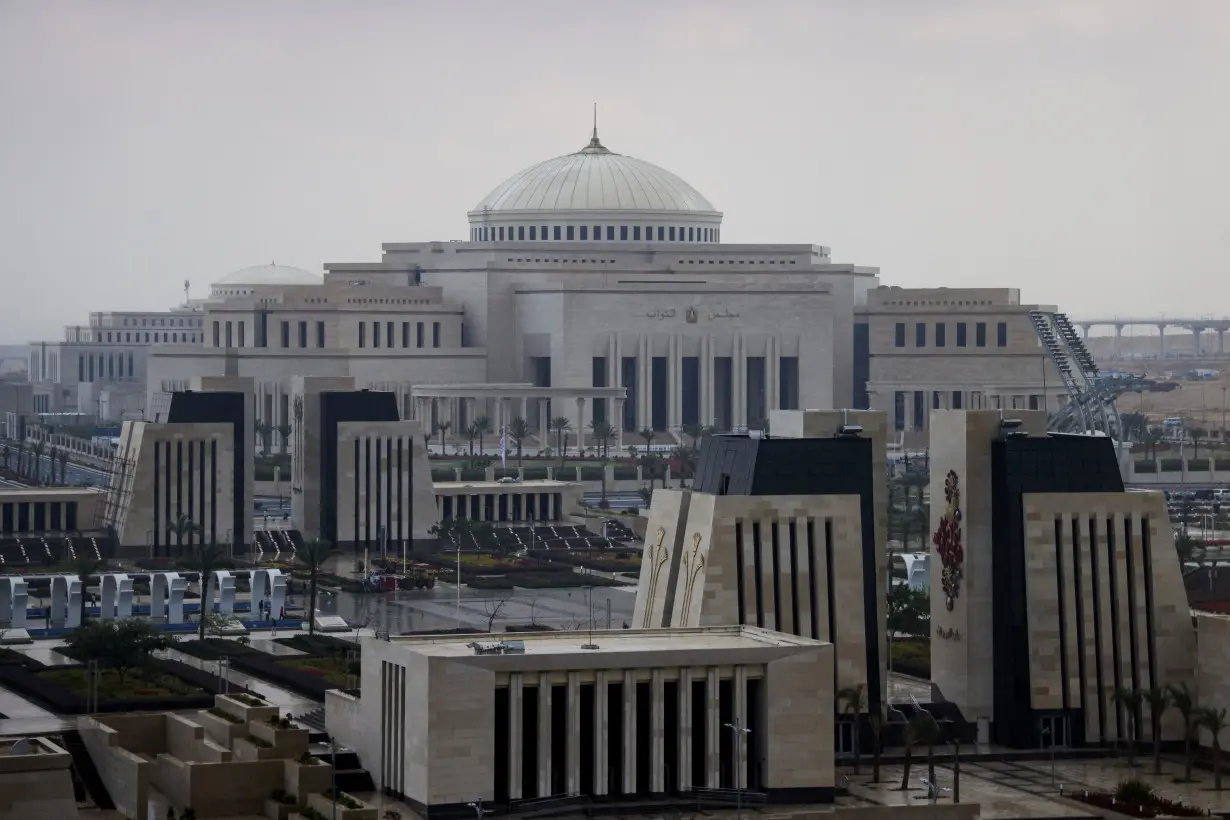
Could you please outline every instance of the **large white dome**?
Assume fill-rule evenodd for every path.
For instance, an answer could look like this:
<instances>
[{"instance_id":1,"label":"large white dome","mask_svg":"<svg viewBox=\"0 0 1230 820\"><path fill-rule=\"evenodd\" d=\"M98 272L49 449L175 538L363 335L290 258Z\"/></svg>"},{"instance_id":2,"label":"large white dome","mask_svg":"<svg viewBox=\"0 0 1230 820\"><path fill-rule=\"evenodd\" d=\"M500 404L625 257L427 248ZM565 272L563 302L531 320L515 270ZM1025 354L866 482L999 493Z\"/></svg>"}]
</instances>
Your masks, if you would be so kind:
<instances>
[{"instance_id":1,"label":"large white dome","mask_svg":"<svg viewBox=\"0 0 1230 820\"><path fill-rule=\"evenodd\" d=\"M580 151L538 163L507 179L481 200L469 214L472 240L485 241L510 239L539 241L571 239L631 240L660 233L663 241L716 242L722 216L700 192L673 173L650 163L610 151L599 141L596 130L588 145Z\"/></svg>"}]
</instances>

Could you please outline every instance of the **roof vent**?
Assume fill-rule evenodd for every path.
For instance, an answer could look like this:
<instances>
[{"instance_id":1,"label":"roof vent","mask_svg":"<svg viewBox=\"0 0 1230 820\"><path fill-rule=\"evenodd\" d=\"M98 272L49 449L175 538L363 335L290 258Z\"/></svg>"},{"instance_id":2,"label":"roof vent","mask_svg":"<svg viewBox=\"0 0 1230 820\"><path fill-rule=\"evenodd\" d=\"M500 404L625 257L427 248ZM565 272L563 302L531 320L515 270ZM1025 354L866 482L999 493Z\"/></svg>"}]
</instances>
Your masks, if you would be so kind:
<instances>
[{"instance_id":1,"label":"roof vent","mask_svg":"<svg viewBox=\"0 0 1230 820\"><path fill-rule=\"evenodd\" d=\"M519 639L512 641L502 641L472 642L467 645L478 655L515 654L525 654L525 643Z\"/></svg>"}]
</instances>

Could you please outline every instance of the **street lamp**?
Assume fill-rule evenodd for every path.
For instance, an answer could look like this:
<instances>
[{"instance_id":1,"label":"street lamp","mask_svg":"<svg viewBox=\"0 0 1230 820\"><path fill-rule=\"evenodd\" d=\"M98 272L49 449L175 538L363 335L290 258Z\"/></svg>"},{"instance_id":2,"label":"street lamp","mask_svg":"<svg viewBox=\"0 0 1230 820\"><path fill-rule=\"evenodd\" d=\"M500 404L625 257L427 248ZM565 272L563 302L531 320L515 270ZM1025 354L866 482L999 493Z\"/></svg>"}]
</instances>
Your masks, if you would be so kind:
<instances>
[{"instance_id":1,"label":"street lamp","mask_svg":"<svg viewBox=\"0 0 1230 820\"><path fill-rule=\"evenodd\" d=\"M734 766L733 771L736 795L737 820L742 820L742 768L740 764L742 756L742 745L746 736L751 733L750 729L744 727L736 720L735 722L725 723L725 727L731 730L734 735L733 762Z\"/></svg>"}]
</instances>

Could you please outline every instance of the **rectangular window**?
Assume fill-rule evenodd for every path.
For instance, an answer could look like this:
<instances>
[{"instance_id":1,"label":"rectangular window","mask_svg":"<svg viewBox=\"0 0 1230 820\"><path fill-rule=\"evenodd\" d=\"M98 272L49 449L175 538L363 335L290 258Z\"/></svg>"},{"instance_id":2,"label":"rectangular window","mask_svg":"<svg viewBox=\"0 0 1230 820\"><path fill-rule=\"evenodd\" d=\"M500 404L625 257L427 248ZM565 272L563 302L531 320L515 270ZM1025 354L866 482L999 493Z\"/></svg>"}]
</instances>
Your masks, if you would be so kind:
<instances>
[{"instance_id":1,"label":"rectangular window","mask_svg":"<svg viewBox=\"0 0 1230 820\"><path fill-rule=\"evenodd\" d=\"M561 239L561 226L557 225L553 227L553 238L557 241ZM571 238L571 234L569 234L569 238Z\"/></svg>"},{"instance_id":2,"label":"rectangular window","mask_svg":"<svg viewBox=\"0 0 1230 820\"><path fill-rule=\"evenodd\" d=\"M441 322L432 322L432 348L438 348L441 344Z\"/></svg>"},{"instance_id":3,"label":"rectangular window","mask_svg":"<svg viewBox=\"0 0 1230 820\"><path fill-rule=\"evenodd\" d=\"M416 347L421 348L425 346L424 336L425 326L425 322L418 322L416 328Z\"/></svg>"},{"instance_id":4,"label":"rectangular window","mask_svg":"<svg viewBox=\"0 0 1230 820\"><path fill-rule=\"evenodd\" d=\"M519 241L523 241L525 238L525 230L524 226L519 226L518 229L518 237L517 237Z\"/></svg>"},{"instance_id":5,"label":"rectangular window","mask_svg":"<svg viewBox=\"0 0 1230 820\"><path fill-rule=\"evenodd\" d=\"M893 418L894 430L899 432L905 430L906 410L906 391L894 391L894 416Z\"/></svg>"},{"instance_id":6,"label":"rectangular window","mask_svg":"<svg viewBox=\"0 0 1230 820\"><path fill-rule=\"evenodd\" d=\"M932 396L932 409L942 409L942 391L933 391Z\"/></svg>"},{"instance_id":7,"label":"rectangular window","mask_svg":"<svg viewBox=\"0 0 1230 820\"><path fill-rule=\"evenodd\" d=\"M913 430L924 430L926 419L926 395L924 391L914 391L913 396Z\"/></svg>"},{"instance_id":8,"label":"rectangular window","mask_svg":"<svg viewBox=\"0 0 1230 820\"><path fill-rule=\"evenodd\" d=\"M401 346L406 349L410 346L409 342L410 338L410 322L402 322L402 335Z\"/></svg>"},{"instance_id":9,"label":"rectangular window","mask_svg":"<svg viewBox=\"0 0 1230 820\"><path fill-rule=\"evenodd\" d=\"M582 225L580 228L580 240L584 241L588 239L588 226Z\"/></svg>"},{"instance_id":10,"label":"rectangular window","mask_svg":"<svg viewBox=\"0 0 1230 820\"><path fill-rule=\"evenodd\" d=\"M607 226L607 233L606 237L608 241L613 241L615 238L615 230L614 226Z\"/></svg>"},{"instance_id":11,"label":"rectangular window","mask_svg":"<svg viewBox=\"0 0 1230 820\"><path fill-rule=\"evenodd\" d=\"M540 236L543 241L548 240L548 226L544 225L540 227Z\"/></svg>"},{"instance_id":12,"label":"rectangular window","mask_svg":"<svg viewBox=\"0 0 1230 820\"><path fill-rule=\"evenodd\" d=\"M687 230L687 241L691 242L694 241L694 228L690 226Z\"/></svg>"},{"instance_id":13,"label":"rectangular window","mask_svg":"<svg viewBox=\"0 0 1230 820\"><path fill-rule=\"evenodd\" d=\"M639 241L641 238L641 230L640 226L633 226L633 241Z\"/></svg>"},{"instance_id":14,"label":"rectangular window","mask_svg":"<svg viewBox=\"0 0 1230 820\"><path fill-rule=\"evenodd\" d=\"M965 347L967 343L966 323L962 322L956 324L956 347Z\"/></svg>"},{"instance_id":15,"label":"rectangular window","mask_svg":"<svg viewBox=\"0 0 1230 820\"><path fill-rule=\"evenodd\" d=\"M226 347L229 348L233 347L233 323L229 321L225 323L225 335Z\"/></svg>"},{"instance_id":16,"label":"rectangular window","mask_svg":"<svg viewBox=\"0 0 1230 820\"><path fill-rule=\"evenodd\" d=\"M372 348L379 348L381 343L381 327L379 322L372 322Z\"/></svg>"},{"instance_id":17,"label":"rectangular window","mask_svg":"<svg viewBox=\"0 0 1230 820\"><path fill-rule=\"evenodd\" d=\"M593 228L593 240L598 241L602 239L602 231L601 226L595 225Z\"/></svg>"},{"instance_id":18,"label":"rectangular window","mask_svg":"<svg viewBox=\"0 0 1230 820\"><path fill-rule=\"evenodd\" d=\"M317 338L316 343L318 348L324 348L326 345L325 339L326 339L325 321L316 321L316 334Z\"/></svg>"},{"instance_id":19,"label":"rectangular window","mask_svg":"<svg viewBox=\"0 0 1230 820\"><path fill-rule=\"evenodd\" d=\"M951 397L952 400L950 405L951 409L958 410L963 409L962 394L960 391L953 391Z\"/></svg>"},{"instance_id":20,"label":"rectangular window","mask_svg":"<svg viewBox=\"0 0 1230 820\"><path fill-rule=\"evenodd\" d=\"M395 346L394 323L395 322L389 321L386 324L386 347L391 348Z\"/></svg>"},{"instance_id":21,"label":"rectangular window","mask_svg":"<svg viewBox=\"0 0 1230 820\"><path fill-rule=\"evenodd\" d=\"M619 237L621 241L628 241L628 226L624 225L620 227L620 237Z\"/></svg>"},{"instance_id":22,"label":"rectangular window","mask_svg":"<svg viewBox=\"0 0 1230 820\"><path fill-rule=\"evenodd\" d=\"M946 343L946 325L943 323L937 323L935 329L935 347L945 347Z\"/></svg>"},{"instance_id":23,"label":"rectangular window","mask_svg":"<svg viewBox=\"0 0 1230 820\"><path fill-rule=\"evenodd\" d=\"M1008 346L1007 333L1007 322L999 322L997 325L997 346L1002 348Z\"/></svg>"},{"instance_id":24,"label":"rectangular window","mask_svg":"<svg viewBox=\"0 0 1230 820\"><path fill-rule=\"evenodd\" d=\"M308 346L308 323L305 321L299 321L298 326L299 348L305 348Z\"/></svg>"},{"instance_id":25,"label":"rectangular window","mask_svg":"<svg viewBox=\"0 0 1230 820\"><path fill-rule=\"evenodd\" d=\"M900 322L895 324L895 346L899 348L904 348L906 345L906 327L905 323Z\"/></svg>"},{"instance_id":26,"label":"rectangular window","mask_svg":"<svg viewBox=\"0 0 1230 820\"><path fill-rule=\"evenodd\" d=\"M284 320L280 322L280 335L281 347L286 348L290 347L290 327L289 322Z\"/></svg>"},{"instance_id":27,"label":"rectangular window","mask_svg":"<svg viewBox=\"0 0 1230 820\"><path fill-rule=\"evenodd\" d=\"M986 347L986 323L980 322L975 324L975 345L978 347Z\"/></svg>"},{"instance_id":28,"label":"rectangular window","mask_svg":"<svg viewBox=\"0 0 1230 820\"><path fill-rule=\"evenodd\" d=\"M668 230L668 240L673 242L676 238L676 229L674 226L670 226Z\"/></svg>"},{"instance_id":29,"label":"rectangular window","mask_svg":"<svg viewBox=\"0 0 1230 820\"><path fill-rule=\"evenodd\" d=\"M213 321L212 326L212 338L214 347L220 347L220 321ZM149 335L147 332L145 341L149 343Z\"/></svg>"},{"instance_id":30,"label":"rectangular window","mask_svg":"<svg viewBox=\"0 0 1230 820\"><path fill-rule=\"evenodd\" d=\"M658 226L657 231L657 237L658 241L664 241L665 237L665 230L664 226ZM673 228L672 231L673 234Z\"/></svg>"},{"instance_id":31,"label":"rectangular window","mask_svg":"<svg viewBox=\"0 0 1230 820\"><path fill-rule=\"evenodd\" d=\"M501 226L498 230L498 239L503 242L504 238L505 228Z\"/></svg>"},{"instance_id":32,"label":"rectangular window","mask_svg":"<svg viewBox=\"0 0 1230 820\"><path fill-rule=\"evenodd\" d=\"M532 241L537 239L536 226L530 226L529 231L529 239Z\"/></svg>"},{"instance_id":33,"label":"rectangular window","mask_svg":"<svg viewBox=\"0 0 1230 820\"><path fill-rule=\"evenodd\" d=\"M360 321L358 325L359 336L358 337L358 347L363 349L366 345L366 322Z\"/></svg>"},{"instance_id":34,"label":"rectangular window","mask_svg":"<svg viewBox=\"0 0 1230 820\"><path fill-rule=\"evenodd\" d=\"M926 324L921 322L916 324L915 343L918 348L926 347Z\"/></svg>"}]
</instances>

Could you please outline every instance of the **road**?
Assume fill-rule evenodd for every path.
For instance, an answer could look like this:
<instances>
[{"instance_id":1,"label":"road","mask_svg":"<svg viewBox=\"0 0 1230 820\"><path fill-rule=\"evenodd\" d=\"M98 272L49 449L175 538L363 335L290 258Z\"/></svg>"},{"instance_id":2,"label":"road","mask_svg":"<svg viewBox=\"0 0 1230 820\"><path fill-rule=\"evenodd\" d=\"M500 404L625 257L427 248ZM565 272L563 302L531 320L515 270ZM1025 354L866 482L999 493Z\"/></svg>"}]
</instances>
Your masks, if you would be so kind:
<instances>
[{"instance_id":1,"label":"road","mask_svg":"<svg viewBox=\"0 0 1230 820\"><path fill-rule=\"evenodd\" d=\"M69 485L85 485L93 487L104 487L106 482L106 473L99 469L70 462L65 467L65 483ZM51 457L45 454L39 460L39 477L41 481L49 482L51 477L52 465ZM55 467L56 480L60 481L60 465L56 462Z\"/></svg>"},{"instance_id":2,"label":"road","mask_svg":"<svg viewBox=\"0 0 1230 820\"><path fill-rule=\"evenodd\" d=\"M618 510L645 507L644 501L637 492L607 492L608 509ZM586 492L584 496L584 501L587 506L597 507L601 499L601 492Z\"/></svg>"}]
</instances>

